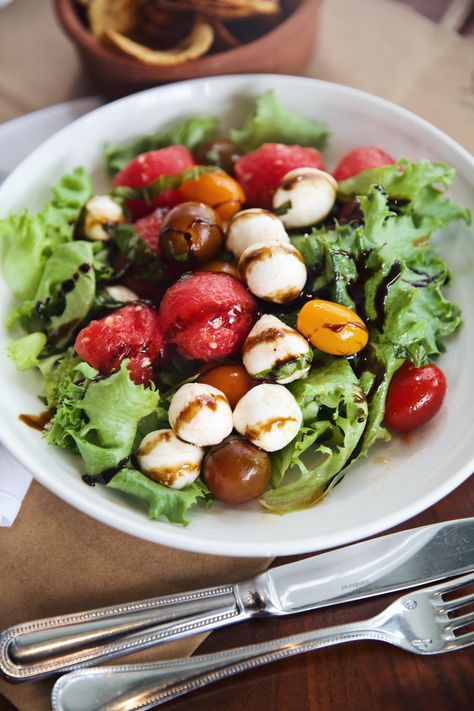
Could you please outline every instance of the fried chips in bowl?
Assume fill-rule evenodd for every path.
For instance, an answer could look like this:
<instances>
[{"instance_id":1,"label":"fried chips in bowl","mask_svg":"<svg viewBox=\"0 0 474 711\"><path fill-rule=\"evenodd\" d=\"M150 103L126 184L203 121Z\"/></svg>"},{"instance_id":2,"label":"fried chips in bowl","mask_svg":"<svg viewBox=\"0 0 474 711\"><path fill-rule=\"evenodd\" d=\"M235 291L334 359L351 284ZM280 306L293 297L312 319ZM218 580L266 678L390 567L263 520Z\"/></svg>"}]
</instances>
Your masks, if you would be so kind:
<instances>
[{"instance_id":1,"label":"fried chips in bowl","mask_svg":"<svg viewBox=\"0 0 474 711\"><path fill-rule=\"evenodd\" d=\"M92 33L102 42L113 46L124 54L145 65L160 67L174 66L200 58L207 54L237 47L244 43L255 39L269 31L285 18L296 3L283 0L74 0L85 9L85 18Z\"/></svg>"},{"instance_id":2,"label":"fried chips in bowl","mask_svg":"<svg viewBox=\"0 0 474 711\"><path fill-rule=\"evenodd\" d=\"M75 45L85 70L98 92L109 98L116 98L161 84L209 76L249 73L302 74L315 54L321 0L52 0L60 25Z\"/></svg>"}]
</instances>

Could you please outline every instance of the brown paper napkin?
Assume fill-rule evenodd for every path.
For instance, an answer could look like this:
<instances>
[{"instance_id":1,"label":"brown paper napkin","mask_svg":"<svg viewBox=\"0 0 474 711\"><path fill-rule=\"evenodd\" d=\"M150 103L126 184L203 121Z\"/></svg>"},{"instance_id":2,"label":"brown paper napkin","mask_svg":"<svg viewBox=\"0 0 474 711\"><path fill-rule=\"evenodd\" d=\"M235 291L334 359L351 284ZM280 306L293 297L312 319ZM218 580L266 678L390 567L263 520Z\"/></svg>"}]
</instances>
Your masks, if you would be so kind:
<instances>
[{"instance_id":1,"label":"brown paper napkin","mask_svg":"<svg viewBox=\"0 0 474 711\"><path fill-rule=\"evenodd\" d=\"M98 523L68 506L34 482L14 527L0 531L0 629L22 621L236 580L264 569L269 561L212 557L175 551L135 539ZM431 23L401 4L384 0L326 0L323 10L320 45L309 71L309 75L361 88L392 100L420 114L440 127L469 149L474 151L474 46ZM16 0L13 4L0 11L0 121L39 108L91 92L81 73L74 51L56 26L47 0ZM0 680L0 691L22 711L47 711L51 682L13 686ZM156 659L191 653L202 638L197 637L161 647L141 655L134 655L133 659Z\"/></svg>"},{"instance_id":2,"label":"brown paper napkin","mask_svg":"<svg viewBox=\"0 0 474 711\"><path fill-rule=\"evenodd\" d=\"M56 615L212 585L227 583L249 576L266 568L270 561L266 559L226 558L177 551L131 537L97 522L61 501L34 481L13 528L2 530L0 545L1 576L0 585L0 629L28 620ZM42 711L48 709L51 680L32 684L12 685L0 679L0 691L22 711ZM191 654L205 636L201 635L133 655L127 661L148 661Z\"/></svg>"}]
</instances>

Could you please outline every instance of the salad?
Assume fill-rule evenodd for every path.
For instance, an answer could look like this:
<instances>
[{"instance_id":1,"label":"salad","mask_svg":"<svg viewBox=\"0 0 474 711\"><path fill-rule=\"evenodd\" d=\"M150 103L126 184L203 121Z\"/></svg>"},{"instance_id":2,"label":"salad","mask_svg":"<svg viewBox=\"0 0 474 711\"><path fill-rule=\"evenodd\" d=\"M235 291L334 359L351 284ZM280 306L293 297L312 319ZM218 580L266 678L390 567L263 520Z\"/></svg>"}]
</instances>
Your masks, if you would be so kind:
<instances>
[{"instance_id":1,"label":"salad","mask_svg":"<svg viewBox=\"0 0 474 711\"><path fill-rule=\"evenodd\" d=\"M38 369L43 378L44 436L50 444L76 453L82 458L84 483L117 490L145 506L150 517L185 525L192 505L209 506L216 499L233 506L257 499L267 511L281 514L312 505L327 495L360 457L364 457L377 440L421 426L440 410L446 390L446 379L434 360L444 348L443 339L460 327L460 309L445 297L450 271L429 238L453 220L471 221L469 211L446 197L455 172L446 164L391 156L380 147L355 147L328 173L322 152L329 138L329 127L287 111L270 91L259 98L245 125L223 137L217 118L205 115L187 119L155 134L105 147L104 157L111 176L110 193L97 195L87 172L79 166L52 187L50 200L38 214L12 214L0 220L0 253L4 277L16 299L6 326L27 332L9 343L8 352L19 370Z\"/></svg>"}]
</instances>

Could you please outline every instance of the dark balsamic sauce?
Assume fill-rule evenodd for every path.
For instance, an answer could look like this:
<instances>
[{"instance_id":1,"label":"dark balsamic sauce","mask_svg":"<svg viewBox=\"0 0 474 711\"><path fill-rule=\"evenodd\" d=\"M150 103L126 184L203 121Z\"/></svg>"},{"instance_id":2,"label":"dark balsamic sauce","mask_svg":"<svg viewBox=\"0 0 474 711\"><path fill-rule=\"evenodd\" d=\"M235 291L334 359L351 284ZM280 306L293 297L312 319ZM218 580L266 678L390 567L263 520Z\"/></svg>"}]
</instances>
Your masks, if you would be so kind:
<instances>
[{"instance_id":1,"label":"dark balsamic sauce","mask_svg":"<svg viewBox=\"0 0 474 711\"><path fill-rule=\"evenodd\" d=\"M376 314L376 318L372 320L372 324L381 332L383 333L385 317L385 305L388 294L389 287L398 279L401 273L401 264L399 261L395 261L387 274L382 280L378 286L375 296L374 303Z\"/></svg>"},{"instance_id":2,"label":"dark balsamic sauce","mask_svg":"<svg viewBox=\"0 0 474 711\"><path fill-rule=\"evenodd\" d=\"M378 271L368 265L368 260L372 251L362 251L355 261L355 264L358 276L347 283L347 288L348 294L354 303L356 313L361 317L364 322L370 322L365 307L365 286L369 279Z\"/></svg>"},{"instance_id":3,"label":"dark balsamic sauce","mask_svg":"<svg viewBox=\"0 0 474 711\"><path fill-rule=\"evenodd\" d=\"M50 421L54 414L52 410L46 410L38 415L20 414L18 418L21 422L25 424L29 427L38 431L43 431L46 426Z\"/></svg>"},{"instance_id":4,"label":"dark balsamic sauce","mask_svg":"<svg viewBox=\"0 0 474 711\"><path fill-rule=\"evenodd\" d=\"M129 461L127 457L115 467L110 468L103 471L99 475L93 476L87 474L82 477L82 481L89 486L93 486L97 483L104 485L107 485L119 471L125 467Z\"/></svg>"}]
</instances>

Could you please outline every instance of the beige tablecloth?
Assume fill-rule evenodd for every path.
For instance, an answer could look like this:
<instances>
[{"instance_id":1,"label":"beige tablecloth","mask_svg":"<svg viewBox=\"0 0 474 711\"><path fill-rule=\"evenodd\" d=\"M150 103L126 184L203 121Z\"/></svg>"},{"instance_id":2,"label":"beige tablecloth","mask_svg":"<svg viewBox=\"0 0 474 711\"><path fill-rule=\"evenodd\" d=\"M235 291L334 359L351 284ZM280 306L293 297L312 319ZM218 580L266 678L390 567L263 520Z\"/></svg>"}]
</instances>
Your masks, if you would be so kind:
<instances>
[{"instance_id":1,"label":"beige tablecloth","mask_svg":"<svg viewBox=\"0 0 474 711\"><path fill-rule=\"evenodd\" d=\"M35 483L28 493L19 517L11 529L0 531L0 558L2 569L0 581L0 629L24 620L202 586L226 582L246 576L265 567L269 561L261 560L219 558L177 552L135 539L106 527L77 512ZM472 151L474 144L474 44L439 28L399 3L388 0L326 0L323 11L320 43L309 71L311 75L367 90L401 104L433 122ZM0 12L0 122L30 111L94 91L83 76L74 51L57 27L47 0L17 0ZM32 685L12 686L2 681L0 691L22 711L44 711L49 708L50 681ZM148 658L191 653L200 639L193 638L148 653Z\"/></svg>"}]
</instances>

